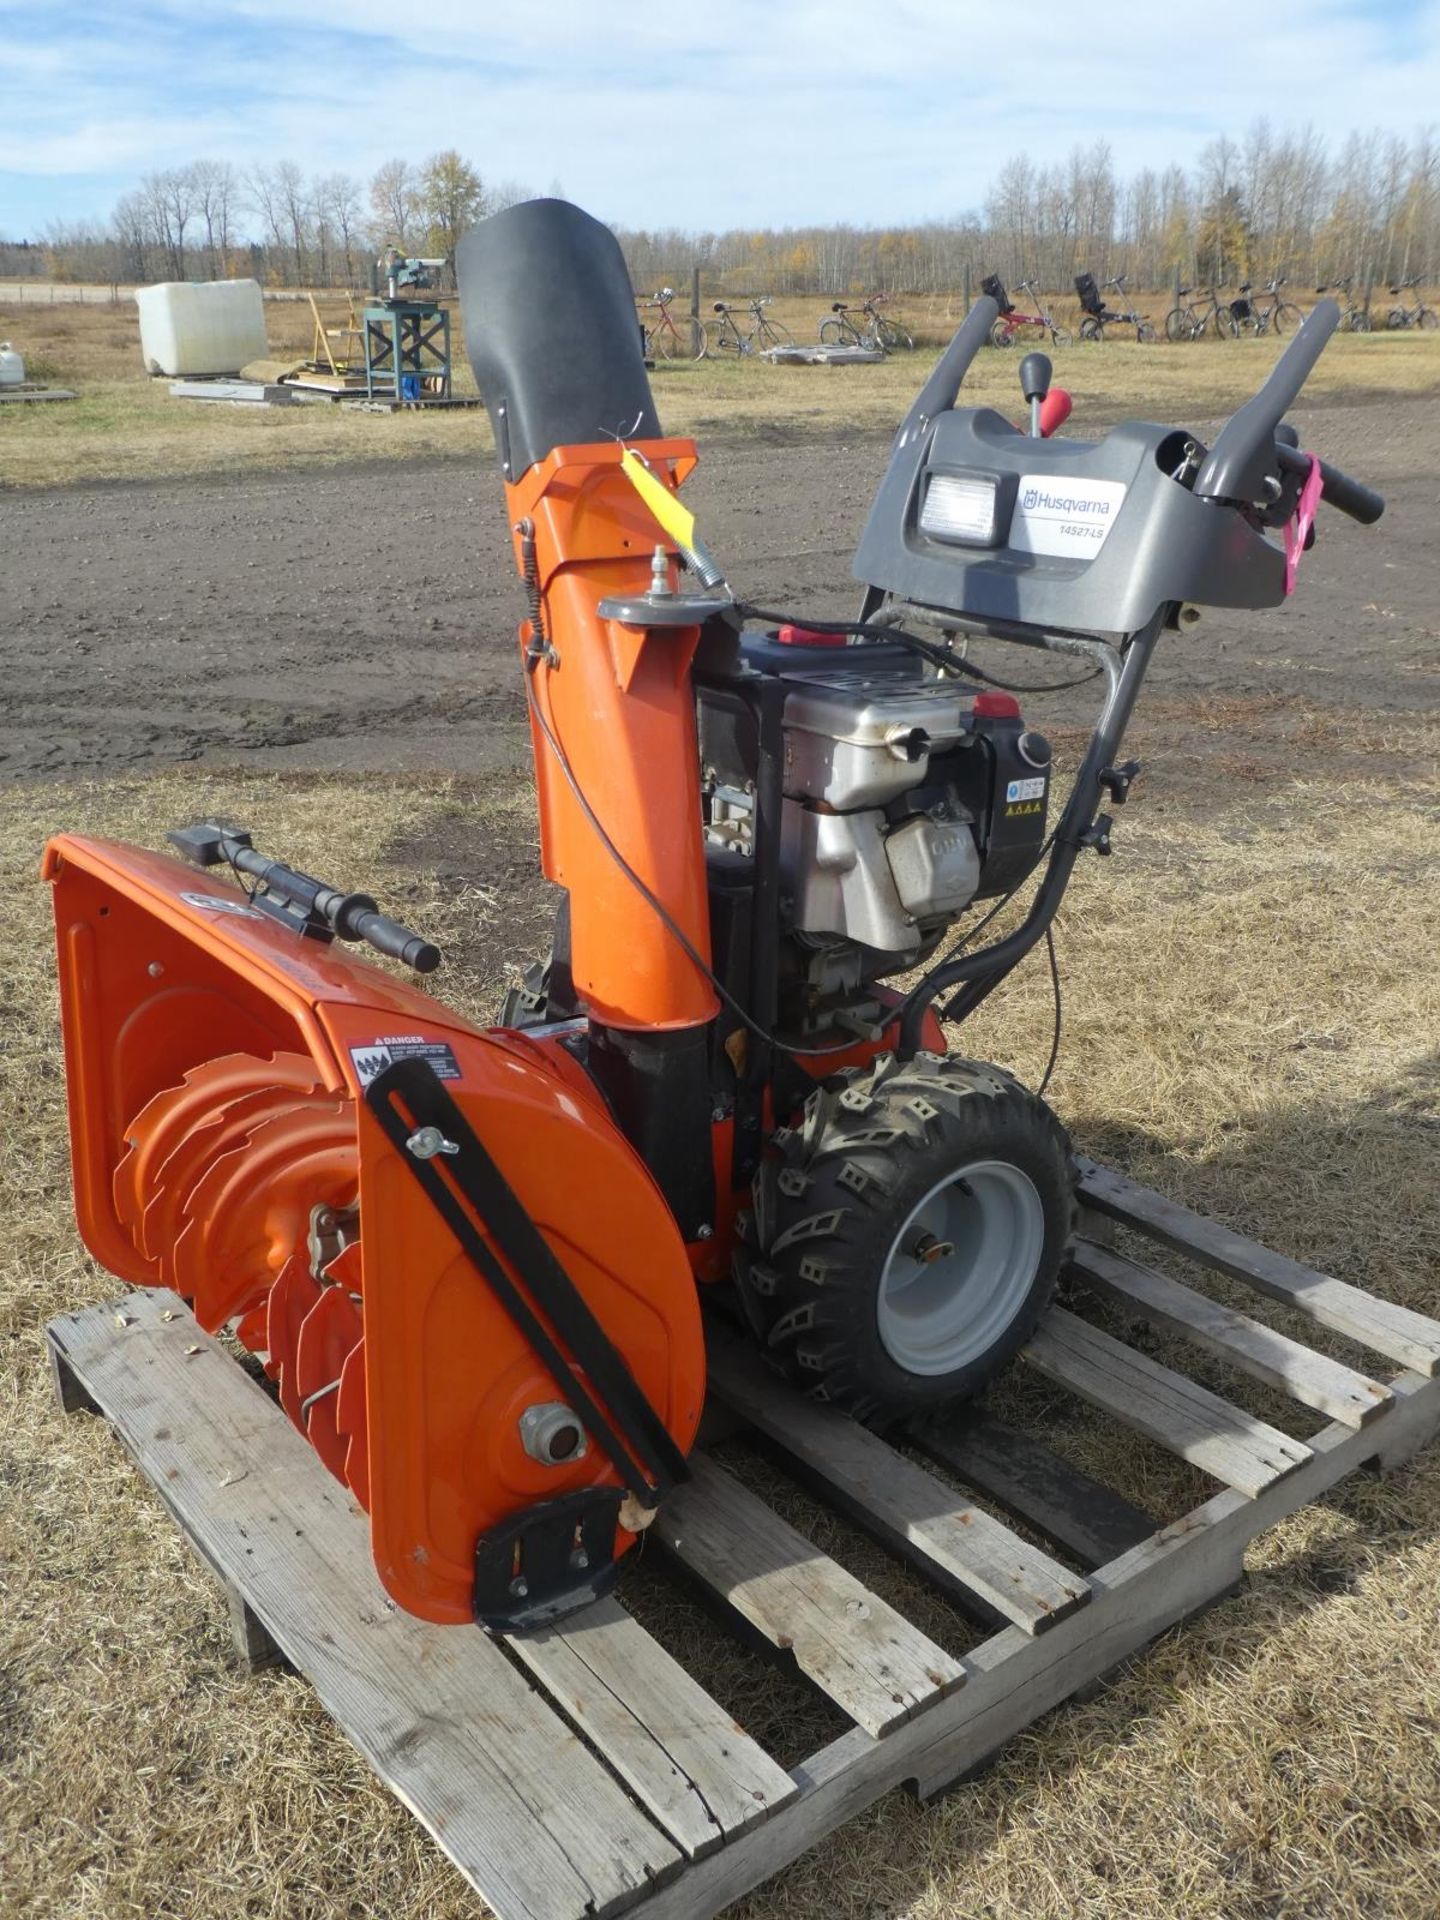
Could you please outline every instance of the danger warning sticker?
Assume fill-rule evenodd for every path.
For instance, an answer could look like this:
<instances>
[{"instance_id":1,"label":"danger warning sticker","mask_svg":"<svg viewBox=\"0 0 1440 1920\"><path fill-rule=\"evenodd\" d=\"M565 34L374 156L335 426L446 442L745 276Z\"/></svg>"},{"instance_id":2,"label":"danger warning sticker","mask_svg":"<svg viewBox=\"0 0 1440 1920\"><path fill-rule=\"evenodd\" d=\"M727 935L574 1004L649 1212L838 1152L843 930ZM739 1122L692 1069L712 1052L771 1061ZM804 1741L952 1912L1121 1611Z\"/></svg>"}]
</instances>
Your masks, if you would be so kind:
<instances>
[{"instance_id":1,"label":"danger warning sticker","mask_svg":"<svg viewBox=\"0 0 1440 1920\"><path fill-rule=\"evenodd\" d=\"M440 1080L458 1080L463 1076L450 1044L414 1035L381 1037L368 1044L351 1046L349 1052L361 1090L365 1089L387 1068L399 1060L419 1058L425 1060Z\"/></svg>"}]
</instances>

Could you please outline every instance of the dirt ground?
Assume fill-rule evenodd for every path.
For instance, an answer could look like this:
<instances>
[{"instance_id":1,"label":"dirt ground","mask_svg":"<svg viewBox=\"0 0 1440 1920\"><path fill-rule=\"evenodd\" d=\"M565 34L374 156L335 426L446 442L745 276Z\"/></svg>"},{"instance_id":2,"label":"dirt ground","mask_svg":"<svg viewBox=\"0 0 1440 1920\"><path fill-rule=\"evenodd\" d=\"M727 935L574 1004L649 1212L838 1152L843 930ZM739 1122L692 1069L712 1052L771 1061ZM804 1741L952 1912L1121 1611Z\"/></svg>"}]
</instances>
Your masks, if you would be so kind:
<instances>
[{"instance_id":1,"label":"dirt ground","mask_svg":"<svg viewBox=\"0 0 1440 1920\"><path fill-rule=\"evenodd\" d=\"M194 761L256 768L486 771L518 764L525 754L521 693L510 641L519 608L498 483L487 455L468 461L12 494L6 500L5 591L0 606L0 779L102 774ZM1394 407L1329 405L1298 416L1307 443L1387 492L1390 512L1377 535L1327 513L1297 601L1276 615L1209 614L1197 633L1167 646L1151 680L1151 701L1194 701L1208 694L1419 709L1433 702L1440 553L1435 542L1440 399ZM712 443L689 492L709 541L749 599L786 610L832 615L854 605L848 561L885 458L885 440L874 436L801 446Z\"/></svg>"}]
</instances>

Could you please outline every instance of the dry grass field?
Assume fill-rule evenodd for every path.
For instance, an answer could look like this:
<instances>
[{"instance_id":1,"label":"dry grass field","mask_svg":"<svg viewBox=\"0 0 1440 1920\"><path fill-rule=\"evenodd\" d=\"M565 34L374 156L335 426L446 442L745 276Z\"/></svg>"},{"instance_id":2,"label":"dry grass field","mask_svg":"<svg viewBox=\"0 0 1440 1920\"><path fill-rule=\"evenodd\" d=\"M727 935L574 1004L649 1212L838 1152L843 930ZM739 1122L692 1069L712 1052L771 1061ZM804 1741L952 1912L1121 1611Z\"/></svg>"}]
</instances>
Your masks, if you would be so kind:
<instances>
[{"instance_id":1,"label":"dry grass field","mask_svg":"<svg viewBox=\"0 0 1440 1920\"><path fill-rule=\"evenodd\" d=\"M531 952L544 919L528 793L513 782L236 776L187 772L96 784L33 785L8 794L0 827L0 934L7 1022L0 1071L1 1655L0 1804L6 1920L462 1919L476 1903L405 1812L374 1783L298 1678L232 1673L223 1604L100 1421L59 1416L40 1350L45 1319L115 1290L80 1250L71 1225L52 970L36 856L46 834L66 822L154 843L173 820L226 809L321 872L344 871L448 947L444 993L471 1012L491 1007L508 969ZM1237 713L1158 702L1134 740L1155 771L1125 819L1121 856L1084 866L1060 923L1068 1038L1052 1096L1083 1147L1335 1274L1433 1312L1440 1250L1440 992L1429 960L1440 943L1440 736L1429 716L1312 715L1262 700ZM1386 1482L1354 1482L1257 1543L1245 1592L1162 1641L1095 1700L1062 1710L1013 1743L990 1770L929 1808L892 1796L741 1907L744 1920L1169 1920L1433 1920L1440 1793L1440 1452ZM639 1602L650 1630L696 1657L713 1688L787 1761L830 1731L813 1697L716 1641L685 1594L662 1585ZM1162 1515L1194 1502L1192 1470L1099 1424L1060 1393L1017 1380L998 1399L1080 1463L1122 1457L1127 1490ZM966 1047L1036 1075L1048 1044L1048 988L1041 968L1026 968L966 1032ZM950 1646L969 1636L900 1566L793 1495L786 1507L798 1524ZM1224 728L1226 800L1213 805L1215 739ZM1217 1373L1215 1383L1275 1418L1256 1390Z\"/></svg>"},{"instance_id":2,"label":"dry grass field","mask_svg":"<svg viewBox=\"0 0 1440 1920\"><path fill-rule=\"evenodd\" d=\"M76 390L75 402L0 408L0 486L46 487L93 481L333 466L359 461L473 456L492 447L484 411L365 413L325 403L280 409L205 404L171 398L168 380L150 378L142 371L134 307L0 305L0 338L10 338L25 356L28 375ZM895 308L924 344L879 366L777 367L758 362L661 365L655 375L657 402L667 431L714 436L886 433L901 415L935 349L949 336L960 308L953 302L918 300ZM1251 393L1282 344L1270 339L1140 347L1116 337L1097 347L1075 346L1057 356L1057 381L1071 388L1083 418L1097 423L1121 418L1143 391L1155 417L1206 419ZM1435 390L1440 384L1440 334L1338 336L1310 382L1307 398L1339 393L1377 398ZM273 300L266 305L270 352L276 359L310 353L314 331L308 305ZM971 374L966 392L1014 408L1016 353L985 352ZM813 340L828 303L813 299L776 302L773 311L803 341ZM456 391L474 392L456 328ZM322 306L327 320L344 310L332 297Z\"/></svg>"}]
</instances>

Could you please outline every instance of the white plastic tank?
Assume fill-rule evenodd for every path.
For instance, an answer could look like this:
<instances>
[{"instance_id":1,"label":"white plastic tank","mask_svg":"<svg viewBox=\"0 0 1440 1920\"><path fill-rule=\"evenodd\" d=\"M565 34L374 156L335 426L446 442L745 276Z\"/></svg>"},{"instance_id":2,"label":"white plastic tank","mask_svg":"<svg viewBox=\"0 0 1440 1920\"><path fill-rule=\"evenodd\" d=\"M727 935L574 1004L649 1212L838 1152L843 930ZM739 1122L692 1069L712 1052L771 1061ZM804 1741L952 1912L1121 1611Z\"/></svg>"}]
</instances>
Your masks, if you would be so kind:
<instances>
[{"instance_id":1,"label":"white plastic tank","mask_svg":"<svg viewBox=\"0 0 1440 1920\"><path fill-rule=\"evenodd\" d=\"M19 385L25 381L25 372L23 359L20 353L13 349L9 341L0 342L0 385Z\"/></svg>"},{"instance_id":2,"label":"white plastic tank","mask_svg":"<svg viewBox=\"0 0 1440 1920\"><path fill-rule=\"evenodd\" d=\"M139 314L142 356L148 373L180 377L238 373L247 362L264 357L266 350L265 322L261 289L254 279L198 283L162 283L136 290L135 298Z\"/></svg>"}]
</instances>

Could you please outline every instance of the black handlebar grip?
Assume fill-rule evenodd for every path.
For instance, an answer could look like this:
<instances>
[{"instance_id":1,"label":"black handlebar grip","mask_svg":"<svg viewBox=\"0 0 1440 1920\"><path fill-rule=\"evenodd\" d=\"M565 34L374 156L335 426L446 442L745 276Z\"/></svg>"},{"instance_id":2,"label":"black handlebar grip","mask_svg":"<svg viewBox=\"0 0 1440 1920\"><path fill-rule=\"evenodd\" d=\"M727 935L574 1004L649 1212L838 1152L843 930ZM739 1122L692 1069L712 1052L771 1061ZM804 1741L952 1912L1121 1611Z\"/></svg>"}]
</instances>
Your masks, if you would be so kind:
<instances>
[{"instance_id":1,"label":"black handlebar grip","mask_svg":"<svg viewBox=\"0 0 1440 1920\"><path fill-rule=\"evenodd\" d=\"M1379 492L1321 460L1322 496L1327 504L1338 509L1362 525L1373 525L1382 517L1387 502Z\"/></svg>"},{"instance_id":2,"label":"black handlebar grip","mask_svg":"<svg viewBox=\"0 0 1440 1920\"><path fill-rule=\"evenodd\" d=\"M1385 498L1377 491L1322 460L1321 465L1321 495L1326 504L1344 513L1362 525L1373 525L1382 517L1386 506ZM1276 450L1282 468L1295 474L1308 474L1309 464L1307 457L1277 441Z\"/></svg>"},{"instance_id":3,"label":"black handlebar grip","mask_svg":"<svg viewBox=\"0 0 1440 1920\"><path fill-rule=\"evenodd\" d=\"M352 918L349 924L354 936L364 941L377 951L400 962L420 974L427 974L436 970L441 963L442 955L440 949L397 922L378 912L362 912Z\"/></svg>"}]
</instances>

